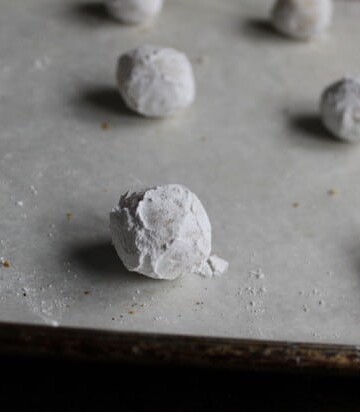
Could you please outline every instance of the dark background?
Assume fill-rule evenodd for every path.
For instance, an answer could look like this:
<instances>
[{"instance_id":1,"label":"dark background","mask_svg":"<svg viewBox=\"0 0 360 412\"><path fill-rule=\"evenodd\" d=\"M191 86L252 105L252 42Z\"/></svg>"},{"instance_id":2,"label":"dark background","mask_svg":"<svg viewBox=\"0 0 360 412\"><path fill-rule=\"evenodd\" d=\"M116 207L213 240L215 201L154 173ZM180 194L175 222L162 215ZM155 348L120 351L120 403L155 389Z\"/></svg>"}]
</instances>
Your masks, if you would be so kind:
<instances>
[{"instance_id":1,"label":"dark background","mask_svg":"<svg viewBox=\"0 0 360 412\"><path fill-rule=\"evenodd\" d=\"M258 373L247 373L235 371L177 367L164 367L123 364L113 364L13 357L0 357L1 373L0 391L1 401L3 411L85 411L90 409L101 411L155 411L159 412L184 411L216 412L229 411L321 411L360 411L360 377L290 375L286 374Z\"/></svg>"}]
</instances>

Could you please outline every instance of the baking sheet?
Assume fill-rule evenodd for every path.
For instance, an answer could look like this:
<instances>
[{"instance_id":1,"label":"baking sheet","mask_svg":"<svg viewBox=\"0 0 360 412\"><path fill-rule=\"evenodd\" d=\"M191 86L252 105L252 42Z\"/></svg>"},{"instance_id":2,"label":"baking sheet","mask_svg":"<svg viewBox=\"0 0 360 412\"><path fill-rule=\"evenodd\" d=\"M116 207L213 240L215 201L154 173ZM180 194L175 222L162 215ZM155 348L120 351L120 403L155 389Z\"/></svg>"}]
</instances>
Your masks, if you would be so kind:
<instances>
[{"instance_id":1,"label":"baking sheet","mask_svg":"<svg viewBox=\"0 0 360 412\"><path fill-rule=\"evenodd\" d=\"M356 49L360 33L360 5L355 2L336 2L336 20L330 33L310 44L289 41L274 34L265 22L271 2L263 0L180 0L169 0L157 22L140 28L122 26L110 21L98 3L64 0L0 1L0 253L12 266L0 268L0 321L6 321L146 332L358 344L360 339L360 220L359 205L360 147L337 142L324 132L317 117L317 103L322 87L344 75L359 72L360 56ZM190 276L174 282L156 281L125 271L110 244L108 213L125 190L165 182L182 183L198 194L208 211L213 227L213 251L230 261L230 270L223 278L209 279ZM145 42L173 46L186 52L194 64L198 93L195 106L180 115L163 121L140 118L125 109L114 87L115 60L120 53Z\"/></svg>"}]
</instances>

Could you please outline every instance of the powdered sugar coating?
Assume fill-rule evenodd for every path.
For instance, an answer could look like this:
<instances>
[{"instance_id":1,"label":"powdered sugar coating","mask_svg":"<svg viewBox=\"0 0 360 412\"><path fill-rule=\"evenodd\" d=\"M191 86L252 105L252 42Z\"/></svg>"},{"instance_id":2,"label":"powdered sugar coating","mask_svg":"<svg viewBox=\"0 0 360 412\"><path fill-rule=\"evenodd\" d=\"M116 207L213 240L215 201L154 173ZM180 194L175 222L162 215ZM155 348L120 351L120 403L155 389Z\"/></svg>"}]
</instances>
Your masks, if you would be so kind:
<instances>
[{"instance_id":1,"label":"powdered sugar coating","mask_svg":"<svg viewBox=\"0 0 360 412\"><path fill-rule=\"evenodd\" d=\"M163 6L163 0L105 0L106 6L111 16L120 21L124 23L131 24L139 24L147 21L157 15L161 10Z\"/></svg>"},{"instance_id":2,"label":"powdered sugar coating","mask_svg":"<svg viewBox=\"0 0 360 412\"><path fill-rule=\"evenodd\" d=\"M209 257L209 258L204 264L201 269L201 270L200 274L206 277L220 276L225 273L228 269L229 265L227 261L221 258L216 255L213 255Z\"/></svg>"},{"instance_id":3,"label":"powdered sugar coating","mask_svg":"<svg viewBox=\"0 0 360 412\"><path fill-rule=\"evenodd\" d=\"M178 111L187 107L194 101L195 95L195 82L191 64L186 55L174 49L150 45L143 45L136 49L128 52L121 56L118 61L117 72L117 81L119 89L123 99L128 107L142 115L150 117L163 117L173 115Z\"/></svg>"},{"instance_id":4,"label":"powdered sugar coating","mask_svg":"<svg viewBox=\"0 0 360 412\"><path fill-rule=\"evenodd\" d=\"M205 209L196 195L183 186L175 184L153 187L144 191L125 195L120 198L118 207L114 208L110 214L110 225L113 243L119 256L128 270L138 272L146 276L156 279L166 279L171 280L187 274L198 273L208 276L216 273L212 269L208 273L208 267L213 268L209 260L211 251L211 225ZM225 267L216 265L220 272Z\"/></svg>"},{"instance_id":5,"label":"powdered sugar coating","mask_svg":"<svg viewBox=\"0 0 360 412\"><path fill-rule=\"evenodd\" d=\"M277 0L277 1L272 11L272 21L275 28L280 32L288 36L301 40L308 40L319 35L330 26L333 14L333 4L332 0Z\"/></svg>"},{"instance_id":6,"label":"powdered sugar coating","mask_svg":"<svg viewBox=\"0 0 360 412\"><path fill-rule=\"evenodd\" d=\"M353 78L347 77L329 86L322 94L320 105L320 109L323 122L326 128L334 135L339 138L352 142L356 142L360 141L360 78Z\"/></svg>"}]
</instances>

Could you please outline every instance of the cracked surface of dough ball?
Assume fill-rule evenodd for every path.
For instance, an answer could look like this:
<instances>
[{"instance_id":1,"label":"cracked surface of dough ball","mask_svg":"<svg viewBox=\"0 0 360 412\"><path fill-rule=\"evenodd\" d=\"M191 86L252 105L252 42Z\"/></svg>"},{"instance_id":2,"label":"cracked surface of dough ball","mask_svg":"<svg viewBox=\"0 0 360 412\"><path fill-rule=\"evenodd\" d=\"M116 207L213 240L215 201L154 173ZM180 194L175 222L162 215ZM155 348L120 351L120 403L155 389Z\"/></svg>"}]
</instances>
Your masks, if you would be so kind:
<instances>
[{"instance_id":1,"label":"cracked surface of dough ball","mask_svg":"<svg viewBox=\"0 0 360 412\"><path fill-rule=\"evenodd\" d=\"M360 142L360 77L356 77L352 78L348 77L341 80L329 86L322 94L320 105L320 109L323 123L328 130L335 136L341 139L352 142Z\"/></svg>"},{"instance_id":2,"label":"cracked surface of dough ball","mask_svg":"<svg viewBox=\"0 0 360 412\"><path fill-rule=\"evenodd\" d=\"M117 67L117 82L120 93L126 105L135 112L148 117L163 117L170 116L190 105L194 101L195 95L195 83L192 66L189 60L185 54L174 49L150 45L143 45L120 56Z\"/></svg>"},{"instance_id":3,"label":"cracked surface of dough ball","mask_svg":"<svg viewBox=\"0 0 360 412\"><path fill-rule=\"evenodd\" d=\"M184 275L196 273L206 276L220 275L227 270L227 262L215 256L210 256L211 250L211 225L207 213L197 196L184 186L172 184L153 187L143 191L125 195L121 197L118 205L110 214L110 227L114 246L120 258L128 270L135 271L152 278L172 280Z\"/></svg>"},{"instance_id":4,"label":"cracked surface of dough ball","mask_svg":"<svg viewBox=\"0 0 360 412\"><path fill-rule=\"evenodd\" d=\"M333 0L277 0L273 9L271 18L273 25L277 31L290 37L301 40L309 40L319 35L327 29L331 24L333 13Z\"/></svg>"},{"instance_id":5,"label":"cracked surface of dough ball","mask_svg":"<svg viewBox=\"0 0 360 412\"><path fill-rule=\"evenodd\" d=\"M140 24L149 20L159 14L163 6L163 0L105 0L105 4L107 8L110 15L117 20L127 24Z\"/></svg>"}]
</instances>

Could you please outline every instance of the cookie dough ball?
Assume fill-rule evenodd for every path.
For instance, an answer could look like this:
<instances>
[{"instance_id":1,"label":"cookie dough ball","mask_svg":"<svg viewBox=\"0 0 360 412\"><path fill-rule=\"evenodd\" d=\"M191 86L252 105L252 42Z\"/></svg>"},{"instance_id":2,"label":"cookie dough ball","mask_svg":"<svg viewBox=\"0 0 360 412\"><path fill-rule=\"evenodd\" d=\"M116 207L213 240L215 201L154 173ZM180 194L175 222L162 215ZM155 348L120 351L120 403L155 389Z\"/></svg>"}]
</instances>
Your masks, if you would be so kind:
<instances>
[{"instance_id":1,"label":"cookie dough ball","mask_svg":"<svg viewBox=\"0 0 360 412\"><path fill-rule=\"evenodd\" d=\"M190 62L186 55L174 49L148 45L144 45L136 49L128 52L121 56L118 61L117 72L117 82L120 93L124 101L128 107L138 113L148 117L164 117L172 115L188 106L194 101L195 95L195 82L192 67Z\"/></svg>"},{"instance_id":2,"label":"cookie dough ball","mask_svg":"<svg viewBox=\"0 0 360 412\"><path fill-rule=\"evenodd\" d=\"M120 21L127 24L140 24L149 20L155 16L161 11L163 4L163 0L105 0L105 4L111 16Z\"/></svg>"},{"instance_id":3,"label":"cookie dough ball","mask_svg":"<svg viewBox=\"0 0 360 412\"><path fill-rule=\"evenodd\" d=\"M227 263L216 256L210 256L211 248L211 225L205 209L196 195L183 186L175 184L169 184L122 196L117 207L110 212L110 226L114 246L119 256L128 270L138 272L153 279L166 279L171 280L187 274L196 273L206 276L218 275L227 270Z\"/></svg>"},{"instance_id":4,"label":"cookie dough ball","mask_svg":"<svg viewBox=\"0 0 360 412\"><path fill-rule=\"evenodd\" d=\"M329 86L323 93L321 98L320 109L323 122L326 128L335 136L341 139L353 142L360 142L360 77L356 78L345 78Z\"/></svg>"},{"instance_id":5,"label":"cookie dough ball","mask_svg":"<svg viewBox=\"0 0 360 412\"><path fill-rule=\"evenodd\" d=\"M301 40L308 40L319 35L329 27L331 23L333 12L333 4L332 0L277 0L272 12L272 22L275 28L280 32L290 37Z\"/></svg>"}]
</instances>

